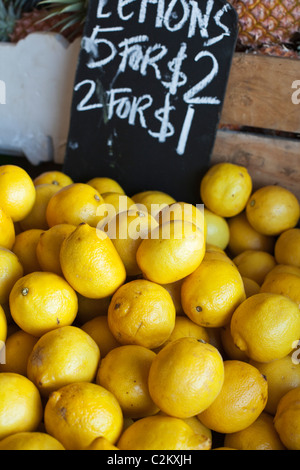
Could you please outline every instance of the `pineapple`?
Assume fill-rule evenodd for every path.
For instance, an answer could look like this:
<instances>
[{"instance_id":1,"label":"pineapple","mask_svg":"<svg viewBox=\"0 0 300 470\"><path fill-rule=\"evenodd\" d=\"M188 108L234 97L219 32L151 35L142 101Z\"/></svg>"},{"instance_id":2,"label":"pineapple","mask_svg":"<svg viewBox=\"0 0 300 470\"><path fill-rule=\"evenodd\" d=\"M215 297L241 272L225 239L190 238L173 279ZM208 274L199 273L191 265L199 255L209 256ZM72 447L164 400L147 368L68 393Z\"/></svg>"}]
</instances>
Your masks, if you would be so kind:
<instances>
[{"instance_id":1,"label":"pineapple","mask_svg":"<svg viewBox=\"0 0 300 470\"><path fill-rule=\"evenodd\" d=\"M17 21L21 18L22 14L31 10L36 6L39 0L0 0L0 42L6 42L10 41L10 36L13 32Z\"/></svg>"},{"instance_id":2,"label":"pineapple","mask_svg":"<svg viewBox=\"0 0 300 470\"><path fill-rule=\"evenodd\" d=\"M70 22L70 14L54 10L50 10L41 4L40 0L0 0L0 42L17 42L21 39L25 38L28 34L35 32L44 32L48 31L62 33L67 39L71 40L81 34L81 25L74 21Z\"/></svg>"},{"instance_id":3,"label":"pineapple","mask_svg":"<svg viewBox=\"0 0 300 470\"><path fill-rule=\"evenodd\" d=\"M254 46L269 44L289 44L294 34L300 31L300 5L299 0L228 0L231 5L236 9L239 19L239 41L244 46Z\"/></svg>"}]
</instances>

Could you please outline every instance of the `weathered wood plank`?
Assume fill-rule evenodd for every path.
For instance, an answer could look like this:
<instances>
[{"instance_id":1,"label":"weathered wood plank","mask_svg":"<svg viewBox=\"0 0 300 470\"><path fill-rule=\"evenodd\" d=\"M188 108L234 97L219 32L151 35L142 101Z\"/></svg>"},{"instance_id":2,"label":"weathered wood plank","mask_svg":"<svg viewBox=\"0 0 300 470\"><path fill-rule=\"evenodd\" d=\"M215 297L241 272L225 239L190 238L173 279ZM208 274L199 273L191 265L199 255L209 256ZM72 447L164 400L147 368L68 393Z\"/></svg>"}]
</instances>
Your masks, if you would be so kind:
<instances>
[{"instance_id":1,"label":"weathered wood plank","mask_svg":"<svg viewBox=\"0 0 300 470\"><path fill-rule=\"evenodd\" d=\"M290 190L297 196L300 202L300 141L297 139L291 139L275 137L269 137L240 132L219 130L218 133L212 156L211 163L214 164L221 162L232 162L246 167L252 177L255 188L270 184L277 184L285 187Z\"/></svg>"},{"instance_id":2,"label":"weathered wood plank","mask_svg":"<svg viewBox=\"0 0 300 470\"><path fill-rule=\"evenodd\" d=\"M267 129L272 129L296 133L300 131L300 105L292 103L292 96L295 91L292 87L293 82L300 79L300 60L240 53L236 53L233 60L221 119L222 123L248 126Z\"/></svg>"}]
</instances>

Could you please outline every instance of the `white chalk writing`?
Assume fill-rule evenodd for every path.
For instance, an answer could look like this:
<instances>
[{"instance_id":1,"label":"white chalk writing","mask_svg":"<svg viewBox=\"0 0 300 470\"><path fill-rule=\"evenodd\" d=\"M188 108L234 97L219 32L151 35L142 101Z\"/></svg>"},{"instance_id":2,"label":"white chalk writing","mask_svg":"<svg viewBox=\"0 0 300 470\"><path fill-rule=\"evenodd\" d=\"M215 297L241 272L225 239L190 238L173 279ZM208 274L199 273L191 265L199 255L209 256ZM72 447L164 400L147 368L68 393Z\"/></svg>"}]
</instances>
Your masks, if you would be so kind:
<instances>
[{"instance_id":1,"label":"white chalk writing","mask_svg":"<svg viewBox=\"0 0 300 470\"><path fill-rule=\"evenodd\" d=\"M84 96L76 107L78 111L104 110L108 120L115 118L126 120L130 126L138 125L147 130L150 136L162 143L177 133L174 123L178 93L183 90L181 100L186 106L186 113L179 132L176 150L178 155L184 155L189 136L198 107L202 105L221 105L220 96L211 96L205 91L218 78L220 67L215 54L206 49L230 35L230 30L223 21L231 5L224 5L214 13L214 0L207 0L200 3L194 0L118 0L116 8L109 0L98 0L97 15L98 24L94 27L89 37L85 36L82 41L82 47L88 56L86 67L91 70L104 71L106 67L112 64L116 73L110 89L100 94L95 80L83 80L74 87L75 92L83 89ZM149 93L135 93L132 84L128 87L114 87L115 78L129 71L134 71L142 77L148 77L152 80L157 81L162 90L162 98L160 103ZM140 25L153 21L153 29L166 29L166 34L181 32L181 38L185 36L186 40L181 41L176 52L174 47L170 48L170 40L166 41L168 46L159 41L153 41L148 34L125 36L126 24L130 22L130 31L134 22ZM194 62L193 75L199 77L198 82L189 85L189 76L184 64L188 58ZM199 50L193 53L189 52L189 40L199 36ZM124 31L122 40L114 34ZM111 21L113 16L118 17L115 26Z\"/></svg>"}]
</instances>

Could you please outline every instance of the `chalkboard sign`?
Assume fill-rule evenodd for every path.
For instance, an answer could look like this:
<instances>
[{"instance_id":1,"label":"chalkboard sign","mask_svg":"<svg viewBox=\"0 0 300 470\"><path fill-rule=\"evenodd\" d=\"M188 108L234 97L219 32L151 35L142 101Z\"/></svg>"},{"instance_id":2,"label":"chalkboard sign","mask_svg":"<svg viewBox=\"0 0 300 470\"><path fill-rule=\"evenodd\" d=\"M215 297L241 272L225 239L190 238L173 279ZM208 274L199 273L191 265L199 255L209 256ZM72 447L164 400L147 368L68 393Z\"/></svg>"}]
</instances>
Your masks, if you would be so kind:
<instances>
[{"instance_id":1,"label":"chalkboard sign","mask_svg":"<svg viewBox=\"0 0 300 470\"><path fill-rule=\"evenodd\" d=\"M76 181L86 181L96 176L106 176L116 179L129 195L146 190L160 190L168 193L178 200L195 203L199 201L199 181L208 166L216 135L238 31L237 14L230 4L222 0L94 0L89 2L89 7L76 76L67 149L64 170Z\"/></svg>"}]
</instances>

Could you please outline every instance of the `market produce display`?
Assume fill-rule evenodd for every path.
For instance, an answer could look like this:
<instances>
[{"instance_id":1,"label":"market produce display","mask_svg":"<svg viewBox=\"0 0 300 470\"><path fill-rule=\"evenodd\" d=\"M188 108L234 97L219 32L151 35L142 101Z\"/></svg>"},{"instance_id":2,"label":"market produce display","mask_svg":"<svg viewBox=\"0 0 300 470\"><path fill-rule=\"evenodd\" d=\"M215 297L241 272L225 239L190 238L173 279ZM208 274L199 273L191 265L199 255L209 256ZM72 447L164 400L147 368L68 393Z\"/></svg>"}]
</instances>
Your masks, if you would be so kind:
<instances>
[{"instance_id":1,"label":"market produce display","mask_svg":"<svg viewBox=\"0 0 300 470\"><path fill-rule=\"evenodd\" d=\"M175 200L172 195L156 190L130 194L115 181L100 175L88 182L75 183L61 171L48 171L33 179L22 167L7 165L0 166L0 264L1 268L0 287L1 298L0 321L0 450L189 450L300 450L297 401L300 393L299 341L300 337L300 256L299 201L290 191L278 185L253 189L252 178L246 169L233 164L221 163L210 168L199 184L199 199L194 205ZM223 203L216 203L220 194Z\"/></svg>"},{"instance_id":2,"label":"market produce display","mask_svg":"<svg viewBox=\"0 0 300 470\"><path fill-rule=\"evenodd\" d=\"M266 55L282 56L298 58L297 47L299 51L299 28L300 14L298 2L285 2L281 0L270 2L266 0L228 0L237 11L239 23L239 35L238 48L244 50ZM70 40L82 34L88 7L89 0L0 0L0 41L7 41L16 42L32 32L43 31L50 31L59 32Z\"/></svg>"}]
</instances>

